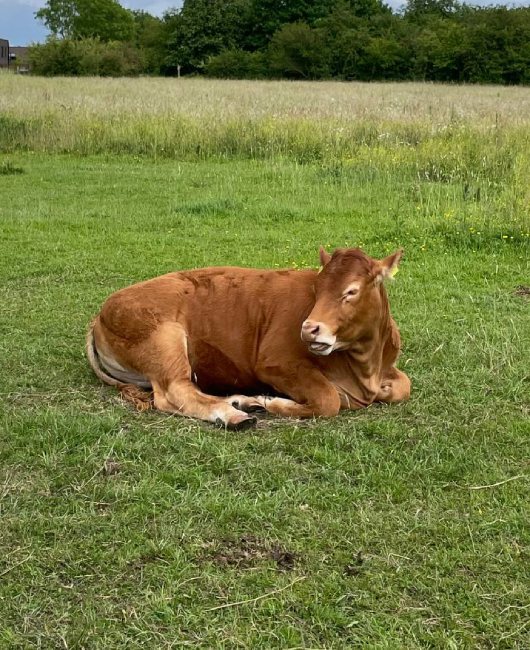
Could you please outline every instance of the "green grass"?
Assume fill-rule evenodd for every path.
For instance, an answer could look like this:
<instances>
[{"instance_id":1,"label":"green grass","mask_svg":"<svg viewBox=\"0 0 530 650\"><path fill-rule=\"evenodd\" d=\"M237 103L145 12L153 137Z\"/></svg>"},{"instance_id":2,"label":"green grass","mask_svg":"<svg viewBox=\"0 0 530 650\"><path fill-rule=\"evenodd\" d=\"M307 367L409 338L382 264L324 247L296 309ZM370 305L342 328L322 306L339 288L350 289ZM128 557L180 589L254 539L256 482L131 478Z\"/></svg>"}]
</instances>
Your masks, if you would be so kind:
<instances>
[{"instance_id":1,"label":"green grass","mask_svg":"<svg viewBox=\"0 0 530 650\"><path fill-rule=\"evenodd\" d=\"M74 156L14 152L0 161L26 173L0 176L0 354L2 358L0 464L0 649L198 648L415 649L509 649L530 647L530 507L528 454L530 303L518 286L530 284L527 157L502 149L492 153L499 164L470 163L473 174L422 174L399 158L362 165L340 160L302 166L293 160L179 161L148 157ZM392 310L404 338L400 365L413 380L410 403L343 414L332 420L301 422L266 419L256 431L234 434L157 412L138 414L97 382L83 356L85 327L106 297L122 286L172 270L206 265L315 266L320 243L328 246L361 245L369 254L381 257L402 246L406 249L400 272L389 288ZM514 481L483 490L468 489L517 477ZM211 611L218 606L268 595L263 599ZM471 160L472 147L460 142L461 151Z\"/></svg>"}]
</instances>

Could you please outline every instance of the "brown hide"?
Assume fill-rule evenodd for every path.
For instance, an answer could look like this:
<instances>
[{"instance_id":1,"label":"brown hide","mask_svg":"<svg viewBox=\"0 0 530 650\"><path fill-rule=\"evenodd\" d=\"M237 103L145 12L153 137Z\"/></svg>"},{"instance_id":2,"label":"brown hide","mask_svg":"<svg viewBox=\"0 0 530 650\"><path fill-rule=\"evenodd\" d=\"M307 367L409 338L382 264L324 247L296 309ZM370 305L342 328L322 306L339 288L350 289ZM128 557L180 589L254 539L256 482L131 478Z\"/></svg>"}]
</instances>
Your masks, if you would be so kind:
<instances>
[{"instance_id":1,"label":"brown hide","mask_svg":"<svg viewBox=\"0 0 530 650\"><path fill-rule=\"evenodd\" d=\"M403 374L394 367L399 351L399 334L390 314L386 291L382 283L374 287L365 313L356 316L363 324L359 338L349 342L349 348L318 357L301 338L302 325L314 308L317 270L261 270L226 267L201 269L169 274L125 288L108 298L93 324L94 348L104 369L119 381L107 381L119 385L149 381L155 390L155 405L165 410L210 420L219 419L227 425L243 419L244 402L228 398L221 400L209 396L236 393L246 395L274 394L290 398L267 400L261 397L246 406L262 406L275 413L294 416L333 415L341 408L363 408L375 400L394 401L408 396L408 386L403 385ZM189 401L200 401L200 407L190 408ZM227 400L232 411L225 413ZM103 380L106 373L100 370L98 374Z\"/></svg>"}]
</instances>

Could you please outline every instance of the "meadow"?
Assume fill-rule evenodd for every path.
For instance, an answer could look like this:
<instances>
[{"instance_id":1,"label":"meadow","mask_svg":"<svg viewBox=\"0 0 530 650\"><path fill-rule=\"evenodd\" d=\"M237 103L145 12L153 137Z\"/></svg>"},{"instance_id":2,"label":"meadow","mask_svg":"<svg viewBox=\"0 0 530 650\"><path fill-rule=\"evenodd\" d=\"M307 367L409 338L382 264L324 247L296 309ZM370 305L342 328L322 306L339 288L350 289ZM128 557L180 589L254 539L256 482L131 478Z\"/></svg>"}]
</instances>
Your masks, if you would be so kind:
<instances>
[{"instance_id":1,"label":"meadow","mask_svg":"<svg viewBox=\"0 0 530 650\"><path fill-rule=\"evenodd\" d=\"M0 394L0 647L82 650L192 648L217 649L527 649L530 645L530 498L528 444L530 429L530 166L530 89L430 85L204 81L200 79L45 79L0 75ZM318 246L360 246L375 258L405 248L400 271L389 287L391 308L404 340L399 366L411 377L413 390L410 402L347 413L330 420L297 421L263 418L255 431L232 433L157 412L138 413L94 377L83 355L87 324L109 294L126 285L173 270L211 265L316 268Z\"/></svg>"}]
</instances>

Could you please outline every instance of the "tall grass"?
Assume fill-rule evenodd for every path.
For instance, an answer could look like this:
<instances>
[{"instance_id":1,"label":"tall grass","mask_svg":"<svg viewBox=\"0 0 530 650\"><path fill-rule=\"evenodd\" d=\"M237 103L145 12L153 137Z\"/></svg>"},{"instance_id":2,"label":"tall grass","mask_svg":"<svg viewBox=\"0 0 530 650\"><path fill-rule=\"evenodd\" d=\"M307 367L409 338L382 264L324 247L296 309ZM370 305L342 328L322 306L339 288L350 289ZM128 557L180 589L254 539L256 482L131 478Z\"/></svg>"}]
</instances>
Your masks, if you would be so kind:
<instances>
[{"instance_id":1,"label":"tall grass","mask_svg":"<svg viewBox=\"0 0 530 650\"><path fill-rule=\"evenodd\" d=\"M0 150L6 152L23 151L132 154L181 158L238 157L266 159L286 157L302 162L339 160L353 164L375 164L417 165L419 172L442 181L446 176L495 173L506 164L510 169L529 144L530 89L459 87L424 84L369 84L207 81L198 79L56 79L28 78L0 74Z\"/></svg>"},{"instance_id":2,"label":"tall grass","mask_svg":"<svg viewBox=\"0 0 530 650\"><path fill-rule=\"evenodd\" d=\"M455 233L468 226L468 215L473 212L472 227L478 230L494 223L497 228L514 228L516 237L529 231L527 207L530 203L530 88L471 87L408 83L396 84L258 82L175 79L32 78L4 74L0 76L0 153L35 152L87 155L98 154L120 154L184 160L225 159L292 160L300 164L317 164L322 170L322 183L339 183L347 179L356 183L369 183L388 177L389 193L403 186L416 196L421 214L435 213L439 223L439 186L448 185L454 190L454 206L466 204L466 223L456 222ZM449 209L448 223L455 224Z\"/></svg>"},{"instance_id":3,"label":"tall grass","mask_svg":"<svg viewBox=\"0 0 530 650\"><path fill-rule=\"evenodd\" d=\"M62 112L63 116L74 114L84 117L134 116L141 121L150 116L187 115L221 122L240 117L255 119L263 117L328 119L349 121L370 120L377 122L414 122L420 120L439 127L456 122L466 122L483 128L527 125L530 121L530 87L462 86L426 83L368 83L206 80L197 78L183 79L150 78L130 79L100 78L46 78L18 76L0 73L0 111L13 113L21 117L34 117L50 112Z\"/></svg>"}]
</instances>

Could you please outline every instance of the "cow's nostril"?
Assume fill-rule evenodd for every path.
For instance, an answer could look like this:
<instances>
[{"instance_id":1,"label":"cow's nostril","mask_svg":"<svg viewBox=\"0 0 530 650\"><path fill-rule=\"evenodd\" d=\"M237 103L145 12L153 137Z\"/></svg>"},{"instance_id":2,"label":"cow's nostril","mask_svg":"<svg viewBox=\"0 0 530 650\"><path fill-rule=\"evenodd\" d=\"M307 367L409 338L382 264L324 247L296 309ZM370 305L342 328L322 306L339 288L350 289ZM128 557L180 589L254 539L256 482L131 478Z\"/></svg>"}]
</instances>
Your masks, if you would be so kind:
<instances>
[{"instance_id":1,"label":"cow's nostril","mask_svg":"<svg viewBox=\"0 0 530 650\"><path fill-rule=\"evenodd\" d=\"M318 325L312 329L311 332L312 335L317 335L319 332L320 328Z\"/></svg>"}]
</instances>

